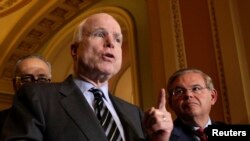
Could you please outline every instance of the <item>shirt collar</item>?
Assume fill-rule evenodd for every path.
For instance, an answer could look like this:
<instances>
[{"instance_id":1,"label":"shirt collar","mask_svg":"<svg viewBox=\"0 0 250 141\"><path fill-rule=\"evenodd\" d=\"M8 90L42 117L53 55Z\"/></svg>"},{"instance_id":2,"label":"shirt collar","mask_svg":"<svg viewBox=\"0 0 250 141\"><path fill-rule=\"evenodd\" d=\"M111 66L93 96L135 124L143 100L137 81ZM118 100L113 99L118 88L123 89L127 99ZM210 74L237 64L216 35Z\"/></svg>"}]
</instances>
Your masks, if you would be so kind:
<instances>
[{"instance_id":1,"label":"shirt collar","mask_svg":"<svg viewBox=\"0 0 250 141\"><path fill-rule=\"evenodd\" d=\"M208 125L211 125L212 123L211 119L209 117L209 119L205 126L204 125L204 129L208 127ZM201 127L194 126L193 129L196 130L197 130Z\"/></svg>"},{"instance_id":2,"label":"shirt collar","mask_svg":"<svg viewBox=\"0 0 250 141\"><path fill-rule=\"evenodd\" d=\"M92 83L89 82L78 78L74 78L74 81L79 88L81 89L82 93L86 93L85 92L90 90L90 89L94 87L94 88L101 89L104 94L104 98L107 99L108 95L108 83L104 83L103 85L99 87L95 87Z\"/></svg>"}]
</instances>

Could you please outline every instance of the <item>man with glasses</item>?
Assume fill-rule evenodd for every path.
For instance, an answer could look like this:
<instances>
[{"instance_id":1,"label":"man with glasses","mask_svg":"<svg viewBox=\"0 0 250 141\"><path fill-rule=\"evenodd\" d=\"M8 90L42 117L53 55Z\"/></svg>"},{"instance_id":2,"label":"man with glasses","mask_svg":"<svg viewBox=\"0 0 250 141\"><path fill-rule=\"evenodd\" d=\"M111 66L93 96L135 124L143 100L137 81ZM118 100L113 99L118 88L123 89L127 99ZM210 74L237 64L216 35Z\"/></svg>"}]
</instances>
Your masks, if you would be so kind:
<instances>
[{"instance_id":1,"label":"man with glasses","mask_svg":"<svg viewBox=\"0 0 250 141\"><path fill-rule=\"evenodd\" d=\"M24 84L31 83L49 83L51 80L51 66L49 62L45 60L42 56L36 55L28 55L18 60L16 64L14 72L13 85L15 92Z\"/></svg>"},{"instance_id":2,"label":"man with glasses","mask_svg":"<svg viewBox=\"0 0 250 141\"><path fill-rule=\"evenodd\" d=\"M25 56L17 61L14 72L13 81L13 86L15 93L16 93L21 86L25 84L32 83L49 83L51 80L51 66L49 62L45 60L42 56L36 55L27 55L29 56ZM9 111L9 109L7 109L0 112L0 132L6 117Z\"/></svg>"},{"instance_id":3,"label":"man with glasses","mask_svg":"<svg viewBox=\"0 0 250 141\"><path fill-rule=\"evenodd\" d=\"M187 69L182 69L174 73L169 79L167 87L167 90L169 94L169 104L171 108L177 116L176 120L174 122L174 128L170 140L173 141L177 140L194 141L198 140L203 141L207 141L207 136L197 131L201 131L209 125L213 124L210 118L209 114L212 106L216 103L217 97L217 92L213 85L212 79L206 74L200 70L189 68L185 68Z\"/></svg>"}]
</instances>

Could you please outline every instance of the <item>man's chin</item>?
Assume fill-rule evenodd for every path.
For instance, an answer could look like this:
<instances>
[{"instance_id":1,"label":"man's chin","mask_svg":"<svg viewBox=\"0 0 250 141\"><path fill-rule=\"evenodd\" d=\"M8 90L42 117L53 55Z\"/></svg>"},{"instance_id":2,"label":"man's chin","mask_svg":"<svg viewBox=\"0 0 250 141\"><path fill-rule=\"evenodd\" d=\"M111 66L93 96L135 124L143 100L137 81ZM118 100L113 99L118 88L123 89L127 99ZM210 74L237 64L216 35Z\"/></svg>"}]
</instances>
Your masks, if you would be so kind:
<instances>
[{"instance_id":1,"label":"man's chin","mask_svg":"<svg viewBox=\"0 0 250 141\"><path fill-rule=\"evenodd\" d=\"M113 68L105 68L101 70L102 74L107 76L110 77L111 77L117 74L119 70L118 71Z\"/></svg>"}]
</instances>

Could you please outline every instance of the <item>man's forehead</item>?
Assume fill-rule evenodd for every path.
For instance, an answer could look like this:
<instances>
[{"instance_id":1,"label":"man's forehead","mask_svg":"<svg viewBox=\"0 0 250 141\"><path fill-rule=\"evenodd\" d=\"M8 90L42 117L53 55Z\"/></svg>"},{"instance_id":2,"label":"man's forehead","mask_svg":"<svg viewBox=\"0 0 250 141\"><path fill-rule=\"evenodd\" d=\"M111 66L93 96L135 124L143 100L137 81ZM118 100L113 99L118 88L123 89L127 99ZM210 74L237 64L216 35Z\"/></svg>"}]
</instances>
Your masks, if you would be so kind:
<instances>
[{"instance_id":1,"label":"man's forehead","mask_svg":"<svg viewBox=\"0 0 250 141\"><path fill-rule=\"evenodd\" d=\"M98 13L93 15L92 15L87 18L86 20L88 21L95 20L99 20L103 21L104 20L105 22L105 19L111 19L115 20L112 16L105 13Z\"/></svg>"},{"instance_id":2,"label":"man's forehead","mask_svg":"<svg viewBox=\"0 0 250 141\"><path fill-rule=\"evenodd\" d=\"M185 83L183 82L190 83L200 83L198 82L203 83L204 81L204 80L201 74L199 73L189 72L191 73L186 73L182 75L180 75L180 76L176 78L174 82L177 83Z\"/></svg>"},{"instance_id":3,"label":"man's forehead","mask_svg":"<svg viewBox=\"0 0 250 141\"><path fill-rule=\"evenodd\" d=\"M86 20L85 24L85 28L93 30L94 29L102 29L100 28L106 29L110 29L115 30L120 32L121 31L119 23L111 16L106 14L99 14L101 15L96 15L92 16L87 19Z\"/></svg>"}]
</instances>

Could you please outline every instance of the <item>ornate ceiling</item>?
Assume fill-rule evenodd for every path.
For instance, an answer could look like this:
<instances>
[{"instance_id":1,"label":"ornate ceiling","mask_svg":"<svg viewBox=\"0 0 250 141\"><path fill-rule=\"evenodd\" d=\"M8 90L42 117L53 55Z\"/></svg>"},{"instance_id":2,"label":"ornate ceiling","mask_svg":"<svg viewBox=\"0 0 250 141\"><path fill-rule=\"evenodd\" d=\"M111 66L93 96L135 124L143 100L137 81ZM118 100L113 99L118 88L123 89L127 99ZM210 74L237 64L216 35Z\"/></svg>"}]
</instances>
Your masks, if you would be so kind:
<instances>
[{"instance_id":1,"label":"ornate ceiling","mask_svg":"<svg viewBox=\"0 0 250 141\"><path fill-rule=\"evenodd\" d=\"M60 52L65 52L68 50L64 50L56 49L59 50L52 55L51 56L50 51L52 47L48 45L51 39L58 34L59 30L63 29L68 24L73 21L76 17L83 13L83 11L92 6L100 0L41 0L0 0L0 24L1 28L0 41L0 66L1 64L0 73L0 93L4 94L13 93L11 81L15 64L18 59L23 56L29 54L42 54L50 60L54 56ZM57 61L56 67L63 69L62 62L58 63ZM67 73L71 70L67 69L73 67L67 63L66 67ZM68 55L67 57L62 56L66 59L71 61L71 59ZM60 46L63 44L59 44L56 46ZM125 61L125 63L129 61Z\"/></svg>"},{"instance_id":2,"label":"ornate ceiling","mask_svg":"<svg viewBox=\"0 0 250 141\"><path fill-rule=\"evenodd\" d=\"M13 66L19 57L25 55L35 53L40 50L43 45L49 38L55 32L69 20L75 16L84 8L88 6L94 2L95 1L83 0L64 0L55 7L41 17L32 28L29 28L23 38L18 41L19 42L16 46L11 55L7 59L8 64L6 65L5 66L1 74L1 77L6 78L11 78L12 74ZM13 12L17 11L24 6L30 4L31 0L5 0L1 2L1 14L0 12L1 17L8 16L8 14L12 14ZM13 35L8 35L11 36Z\"/></svg>"}]
</instances>

